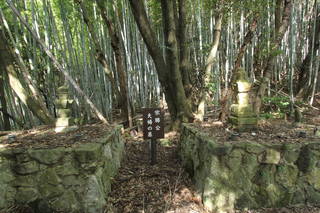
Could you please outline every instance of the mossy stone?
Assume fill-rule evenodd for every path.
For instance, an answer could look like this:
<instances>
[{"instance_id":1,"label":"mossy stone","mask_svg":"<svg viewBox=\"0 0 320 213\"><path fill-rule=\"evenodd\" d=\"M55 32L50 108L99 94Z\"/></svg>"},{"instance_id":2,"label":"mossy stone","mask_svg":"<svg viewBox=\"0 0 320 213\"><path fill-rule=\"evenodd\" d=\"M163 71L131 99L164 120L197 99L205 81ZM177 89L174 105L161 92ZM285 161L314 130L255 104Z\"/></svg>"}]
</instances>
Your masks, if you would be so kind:
<instances>
[{"instance_id":1,"label":"mossy stone","mask_svg":"<svg viewBox=\"0 0 320 213\"><path fill-rule=\"evenodd\" d=\"M284 166L282 165L277 167L277 171L276 174L275 179L277 182L279 184L288 189L295 186L297 181L298 175L299 172L297 167L288 165Z\"/></svg>"},{"instance_id":2,"label":"mossy stone","mask_svg":"<svg viewBox=\"0 0 320 213\"><path fill-rule=\"evenodd\" d=\"M258 185L263 187L274 183L274 175L276 171L276 166L274 165L261 165L259 169L254 178L253 182Z\"/></svg>"},{"instance_id":3,"label":"mossy stone","mask_svg":"<svg viewBox=\"0 0 320 213\"><path fill-rule=\"evenodd\" d=\"M39 191L41 195L42 198L52 199L53 198L58 197L62 195L64 191L63 187L62 187L59 185L53 185L44 183L40 183L42 184L39 187Z\"/></svg>"},{"instance_id":4,"label":"mossy stone","mask_svg":"<svg viewBox=\"0 0 320 213\"><path fill-rule=\"evenodd\" d=\"M95 161L99 161L101 160L102 152L102 146L101 144L93 143L94 144L89 143L87 144L83 144L80 146L74 149L75 158L81 163L90 163Z\"/></svg>"},{"instance_id":5,"label":"mossy stone","mask_svg":"<svg viewBox=\"0 0 320 213\"><path fill-rule=\"evenodd\" d=\"M245 142L247 143L242 143L238 145L238 144L235 146L240 147L241 147L245 149L248 153L258 154L262 153L265 149L265 147L257 143L253 143Z\"/></svg>"},{"instance_id":6,"label":"mossy stone","mask_svg":"<svg viewBox=\"0 0 320 213\"><path fill-rule=\"evenodd\" d=\"M48 169L42 172L42 174L41 174L39 179L41 183L47 183L53 185L57 185L61 183L61 181L57 174L55 170L51 168Z\"/></svg>"},{"instance_id":7,"label":"mossy stone","mask_svg":"<svg viewBox=\"0 0 320 213\"><path fill-rule=\"evenodd\" d=\"M255 201L251 195L245 192L240 196L238 196L240 197L236 199L235 207L238 209L254 209L259 207L257 203Z\"/></svg>"},{"instance_id":8,"label":"mossy stone","mask_svg":"<svg viewBox=\"0 0 320 213\"><path fill-rule=\"evenodd\" d=\"M0 184L7 183L8 183L14 180L15 178L15 177L12 173L12 172L7 170L6 172L6 170L2 170L2 172L0 169Z\"/></svg>"},{"instance_id":9,"label":"mossy stone","mask_svg":"<svg viewBox=\"0 0 320 213\"><path fill-rule=\"evenodd\" d=\"M29 156L34 159L43 164L49 165L57 163L64 155L66 151L66 149L62 147L58 147L60 148L50 149L29 149L28 152Z\"/></svg>"},{"instance_id":10,"label":"mossy stone","mask_svg":"<svg viewBox=\"0 0 320 213\"><path fill-rule=\"evenodd\" d=\"M65 176L62 181L62 182L65 187L71 187L80 186L82 185L84 181L81 181L81 178L78 177L80 176L70 175L69 176Z\"/></svg>"},{"instance_id":11,"label":"mossy stone","mask_svg":"<svg viewBox=\"0 0 320 213\"><path fill-rule=\"evenodd\" d=\"M292 199L290 203L291 205L304 204L305 204L306 198L305 190L303 188L299 187L297 187L297 188L293 195Z\"/></svg>"},{"instance_id":12,"label":"mossy stone","mask_svg":"<svg viewBox=\"0 0 320 213\"><path fill-rule=\"evenodd\" d=\"M316 190L312 187L310 186L306 186L305 191L306 189L306 192L307 204L312 205L318 205L320 200L320 192Z\"/></svg>"},{"instance_id":13,"label":"mossy stone","mask_svg":"<svg viewBox=\"0 0 320 213\"><path fill-rule=\"evenodd\" d=\"M37 162L33 161L30 161L28 162L16 164L15 168L14 166L14 171L19 174L24 175L35 173L39 171L39 164Z\"/></svg>"},{"instance_id":14,"label":"mossy stone","mask_svg":"<svg viewBox=\"0 0 320 213\"><path fill-rule=\"evenodd\" d=\"M4 209L10 206L11 205L13 205L15 201L16 189L7 184L0 184L0 209Z\"/></svg>"},{"instance_id":15,"label":"mossy stone","mask_svg":"<svg viewBox=\"0 0 320 213\"><path fill-rule=\"evenodd\" d=\"M248 176L249 177L254 176L256 170L258 169L259 165L257 158L258 157L254 154L250 154L246 153L248 154L243 155L242 162L242 167L245 171Z\"/></svg>"},{"instance_id":16,"label":"mossy stone","mask_svg":"<svg viewBox=\"0 0 320 213\"><path fill-rule=\"evenodd\" d=\"M59 176L78 175L80 172L78 168L76 168L76 167L74 159L73 160L70 156L66 156L66 158L64 160L63 164L56 167L56 171Z\"/></svg>"},{"instance_id":17,"label":"mossy stone","mask_svg":"<svg viewBox=\"0 0 320 213\"><path fill-rule=\"evenodd\" d=\"M286 147L286 148L283 152L283 158L286 162L290 164L294 164L297 160L299 157L299 151L301 150L297 149L294 145L293 147Z\"/></svg>"},{"instance_id":18,"label":"mossy stone","mask_svg":"<svg viewBox=\"0 0 320 213\"><path fill-rule=\"evenodd\" d=\"M15 198L17 203L19 203L24 204L29 203L38 199L39 195L37 189L30 187L19 187L18 186L17 191Z\"/></svg>"},{"instance_id":19,"label":"mossy stone","mask_svg":"<svg viewBox=\"0 0 320 213\"><path fill-rule=\"evenodd\" d=\"M40 183L37 181L38 177L37 175L25 175L23 176L17 176L13 182L12 183L11 182L12 186L17 187L34 187L38 184Z\"/></svg>"},{"instance_id":20,"label":"mossy stone","mask_svg":"<svg viewBox=\"0 0 320 213\"><path fill-rule=\"evenodd\" d=\"M316 165L318 161L318 158L314 151L313 151L307 146L303 146L299 154L299 156L296 162L297 165L300 171L301 171L304 173L310 172Z\"/></svg>"},{"instance_id":21,"label":"mossy stone","mask_svg":"<svg viewBox=\"0 0 320 213\"><path fill-rule=\"evenodd\" d=\"M28 154L26 153L20 153L22 154L17 154L16 157L17 163L23 163L27 162L31 160Z\"/></svg>"},{"instance_id":22,"label":"mossy stone","mask_svg":"<svg viewBox=\"0 0 320 213\"><path fill-rule=\"evenodd\" d=\"M261 163L268 164L277 164L275 165L279 164L280 160L281 160L281 156L280 152L277 151L273 149L267 149L265 152L260 154L258 159L259 159L260 164Z\"/></svg>"},{"instance_id":23,"label":"mossy stone","mask_svg":"<svg viewBox=\"0 0 320 213\"><path fill-rule=\"evenodd\" d=\"M226 164L227 164L228 167L233 171L235 171L239 169L241 165L242 161L242 156L244 153L244 151L240 149L233 149L231 153L228 155Z\"/></svg>"},{"instance_id":24,"label":"mossy stone","mask_svg":"<svg viewBox=\"0 0 320 213\"><path fill-rule=\"evenodd\" d=\"M76 197L74 192L70 190L64 192L62 196L55 199L51 202L51 206L54 211L57 212L82 212L82 208L79 203Z\"/></svg>"},{"instance_id":25,"label":"mossy stone","mask_svg":"<svg viewBox=\"0 0 320 213\"><path fill-rule=\"evenodd\" d=\"M307 180L309 184L310 184L316 189L320 191L320 170L319 168L315 168L313 169L308 173L306 175Z\"/></svg>"}]
</instances>

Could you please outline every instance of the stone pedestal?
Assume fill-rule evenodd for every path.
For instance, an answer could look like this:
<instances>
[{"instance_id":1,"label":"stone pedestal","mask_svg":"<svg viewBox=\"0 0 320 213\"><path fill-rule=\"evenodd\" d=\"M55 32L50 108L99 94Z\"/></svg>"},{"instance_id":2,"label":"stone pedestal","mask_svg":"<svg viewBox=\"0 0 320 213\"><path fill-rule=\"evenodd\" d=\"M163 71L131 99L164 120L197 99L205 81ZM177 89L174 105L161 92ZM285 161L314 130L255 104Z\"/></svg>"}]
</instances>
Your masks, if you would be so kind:
<instances>
[{"instance_id":1,"label":"stone pedestal","mask_svg":"<svg viewBox=\"0 0 320 213\"><path fill-rule=\"evenodd\" d=\"M56 101L57 113L58 117L55 124L56 128L55 127L55 132L60 132L64 131L70 126L74 124L74 120L71 116L71 104L73 103L73 99L69 99L68 88L65 84L64 86L59 87L57 91L58 98Z\"/></svg>"},{"instance_id":2,"label":"stone pedestal","mask_svg":"<svg viewBox=\"0 0 320 213\"><path fill-rule=\"evenodd\" d=\"M235 74L236 77L234 83L233 81L234 89L234 93L236 94L235 103L231 105L231 114L229 118L229 121L237 128L241 131L252 129L256 128L257 122L257 117L253 111L253 107L251 103L250 104L249 92L251 88L251 84L248 80L245 72L243 69L239 69Z\"/></svg>"}]
</instances>

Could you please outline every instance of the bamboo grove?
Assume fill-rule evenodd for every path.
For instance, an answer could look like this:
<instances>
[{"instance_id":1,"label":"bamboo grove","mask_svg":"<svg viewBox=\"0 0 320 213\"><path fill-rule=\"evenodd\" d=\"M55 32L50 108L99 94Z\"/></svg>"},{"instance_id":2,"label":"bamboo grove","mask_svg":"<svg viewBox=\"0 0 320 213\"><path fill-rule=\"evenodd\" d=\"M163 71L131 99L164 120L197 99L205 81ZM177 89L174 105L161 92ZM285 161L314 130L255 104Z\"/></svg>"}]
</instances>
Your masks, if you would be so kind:
<instances>
[{"instance_id":1,"label":"bamboo grove","mask_svg":"<svg viewBox=\"0 0 320 213\"><path fill-rule=\"evenodd\" d=\"M230 83L234 73L240 67L244 69L254 84L254 106L257 113L261 112L263 98L281 95L289 98L292 108L298 100L312 106L319 91L320 2L316 0L253 0L247 1L225 0L116 0L112 1L94 0L90 1L78 0L1 0L0 8L0 130L27 128L41 124L52 124L56 116L55 100L57 88L64 84L69 85L70 93L75 101L72 107L73 114L82 124L97 118L105 123L114 122L117 112L127 125L132 126L132 119L142 107L167 106L173 122L189 122L195 119L202 119L207 104L215 104L221 108L220 119L225 121L232 93Z\"/></svg>"}]
</instances>

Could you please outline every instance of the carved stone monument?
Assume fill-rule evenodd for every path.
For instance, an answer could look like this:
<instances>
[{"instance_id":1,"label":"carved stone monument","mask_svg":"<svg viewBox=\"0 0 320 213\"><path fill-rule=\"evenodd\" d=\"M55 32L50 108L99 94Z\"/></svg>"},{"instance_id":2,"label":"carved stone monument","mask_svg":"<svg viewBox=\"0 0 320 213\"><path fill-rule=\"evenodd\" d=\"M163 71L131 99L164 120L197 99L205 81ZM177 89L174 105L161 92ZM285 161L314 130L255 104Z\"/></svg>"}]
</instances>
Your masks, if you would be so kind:
<instances>
[{"instance_id":1,"label":"carved stone monument","mask_svg":"<svg viewBox=\"0 0 320 213\"><path fill-rule=\"evenodd\" d=\"M58 98L56 101L57 113L57 117L58 117L55 124L55 132L61 132L66 131L66 129L70 126L74 124L74 120L71 115L71 104L73 103L73 99L69 99L68 89L67 85L63 85L57 89L57 94Z\"/></svg>"},{"instance_id":2,"label":"carved stone monument","mask_svg":"<svg viewBox=\"0 0 320 213\"><path fill-rule=\"evenodd\" d=\"M244 70L240 68L235 74L235 77L233 83L235 98L235 103L231 105L231 114L229 118L230 121L238 130L243 131L253 129L256 127L257 123L257 117L254 113L252 103L251 105L250 100L249 93L251 88L251 84L248 79Z\"/></svg>"}]
</instances>

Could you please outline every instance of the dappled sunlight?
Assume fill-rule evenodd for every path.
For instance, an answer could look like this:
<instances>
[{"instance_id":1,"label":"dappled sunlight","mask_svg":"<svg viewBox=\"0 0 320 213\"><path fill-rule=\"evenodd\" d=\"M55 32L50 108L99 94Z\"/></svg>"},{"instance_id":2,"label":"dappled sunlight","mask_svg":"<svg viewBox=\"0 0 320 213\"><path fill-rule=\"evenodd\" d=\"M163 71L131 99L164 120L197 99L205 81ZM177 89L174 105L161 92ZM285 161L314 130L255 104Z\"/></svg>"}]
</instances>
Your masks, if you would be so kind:
<instances>
[{"instance_id":1,"label":"dappled sunlight","mask_svg":"<svg viewBox=\"0 0 320 213\"><path fill-rule=\"evenodd\" d=\"M204 204L208 209L212 211L216 211L220 213L229 213L234 212L234 203L235 205L236 196L234 192L231 192L224 189L218 189L212 188L210 189L205 189L204 194Z\"/></svg>"}]
</instances>

